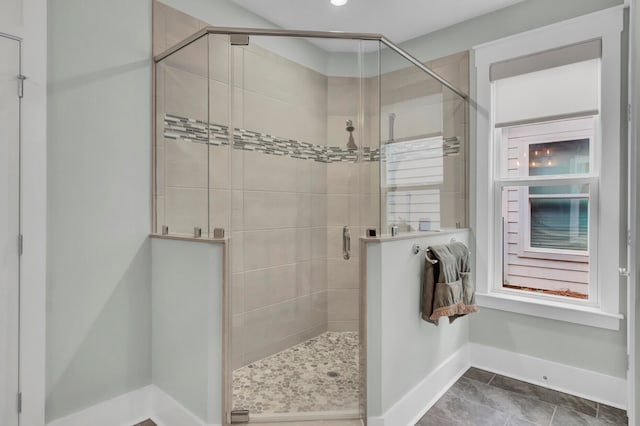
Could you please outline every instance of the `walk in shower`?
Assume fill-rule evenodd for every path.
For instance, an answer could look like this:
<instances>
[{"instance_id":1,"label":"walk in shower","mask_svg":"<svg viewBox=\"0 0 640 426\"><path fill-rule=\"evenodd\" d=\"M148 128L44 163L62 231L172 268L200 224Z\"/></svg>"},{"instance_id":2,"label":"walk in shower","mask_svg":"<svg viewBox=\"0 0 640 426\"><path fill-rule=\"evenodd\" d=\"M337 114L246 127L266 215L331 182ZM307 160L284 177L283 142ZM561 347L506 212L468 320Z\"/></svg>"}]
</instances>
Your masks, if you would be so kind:
<instances>
[{"instance_id":1,"label":"walk in shower","mask_svg":"<svg viewBox=\"0 0 640 426\"><path fill-rule=\"evenodd\" d=\"M465 97L436 74L378 35L203 27L155 57L154 233L172 238L225 240L228 255L225 259L223 408L224 422L273 422L327 419L366 419L365 292L361 285L360 237L387 234L393 225L402 233L466 225L467 200L466 106ZM467 71L459 59L444 65L456 76Z\"/></svg>"}]
</instances>

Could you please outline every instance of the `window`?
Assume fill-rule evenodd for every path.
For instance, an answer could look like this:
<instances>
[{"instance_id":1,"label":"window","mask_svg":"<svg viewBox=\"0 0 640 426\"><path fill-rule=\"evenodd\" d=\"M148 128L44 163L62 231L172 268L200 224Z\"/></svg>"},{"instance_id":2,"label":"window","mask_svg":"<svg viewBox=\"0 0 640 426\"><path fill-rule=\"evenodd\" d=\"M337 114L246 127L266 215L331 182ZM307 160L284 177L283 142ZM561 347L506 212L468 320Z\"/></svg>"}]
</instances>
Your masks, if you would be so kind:
<instances>
[{"instance_id":1,"label":"window","mask_svg":"<svg viewBox=\"0 0 640 426\"><path fill-rule=\"evenodd\" d=\"M584 117L500 128L495 131L496 141L500 141L500 149L496 151L502 160L501 172L495 181L501 186L502 218L503 228L502 237L502 288L533 292L539 295L559 296L582 300L588 299L590 282L590 262L589 247L590 237L597 234L595 221L590 221L590 212L597 198L598 178L591 171L591 153L595 144L594 127L598 120L597 116Z\"/></svg>"},{"instance_id":2,"label":"window","mask_svg":"<svg viewBox=\"0 0 640 426\"><path fill-rule=\"evenodd\" d=\"M619 259L621 199L620 194L620 36L622 29L621 8L614 8L492 42L475 48L477 77L476 146L474 162L476 166L475 222L477 302L482 306L613 329L619 329Z\"/></svg>"}]
</instances>

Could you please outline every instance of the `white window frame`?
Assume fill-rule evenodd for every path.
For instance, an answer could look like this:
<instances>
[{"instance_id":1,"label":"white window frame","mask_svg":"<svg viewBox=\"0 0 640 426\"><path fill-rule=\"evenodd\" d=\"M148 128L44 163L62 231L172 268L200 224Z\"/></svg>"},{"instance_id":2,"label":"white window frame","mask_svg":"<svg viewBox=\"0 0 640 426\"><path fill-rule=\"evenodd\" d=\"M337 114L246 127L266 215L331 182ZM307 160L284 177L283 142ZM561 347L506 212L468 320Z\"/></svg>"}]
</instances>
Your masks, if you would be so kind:
<instances>
[{"instance_id":1,"label":"white window frame","mask_svg":"<svg viewBox=\"0 0 640 426\"><path fill-rule=\"evenodd\" d=\"M608 329L618 330L622 316L619 312L620 218L620 115L621 33L623 29L623 6L607 9L474 47L476 72L476 89L475 144L472 144L472 158L475 170L475 185L473 223L476 242L474 265L476 273L477 303L481 306ZM507 184L508 179L502 179L499 185L495 181L499 165L495 155L495 122L492 85L489 77L491 64L599 38L602 42L600 92L600 121L594 133L603 143L596 143L592 152L596 159L592 164L593 175L576 178L576 183L588 183L597 188L596 194L590 194L593 205L593 219L597 221L595 240L590 240L590 252L596 263L590 269L590 282L595 285L588 302L566 300L570 298L549 295L527 294L518 290L505 291L501 284L502 264L501 248L496 242L501 241L500 204L496 196L501 185ZM541 178L531 177L524 181L519 179L513 183L538 183ZM599 170L593 171L596 164L600 165ZM544 176L544 181L549 182L549 176Z\"/></svg>"}]
</instances>

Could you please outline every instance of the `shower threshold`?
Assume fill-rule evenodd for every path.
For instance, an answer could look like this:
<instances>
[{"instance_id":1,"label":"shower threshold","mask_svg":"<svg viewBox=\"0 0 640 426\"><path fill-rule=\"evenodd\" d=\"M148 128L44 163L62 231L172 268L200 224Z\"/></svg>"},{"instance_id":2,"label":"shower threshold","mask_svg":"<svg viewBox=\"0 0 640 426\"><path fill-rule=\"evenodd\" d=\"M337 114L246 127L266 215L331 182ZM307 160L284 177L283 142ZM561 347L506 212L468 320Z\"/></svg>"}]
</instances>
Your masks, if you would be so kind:
<instances>
[{"instance_id":1,"label":"shower threshold","mask_svg":"<svg viewBox=\"0 0 640 426\"><path fill-rule=\"evenodd\" d=\"M360 382L359 371L359 341L357 332L325 332L313 338L280 352L240 368L233 372L233 395L234 409L248 409L252 422L286 422L311 420L358 419Z\"/></svg>"}]
</instances>

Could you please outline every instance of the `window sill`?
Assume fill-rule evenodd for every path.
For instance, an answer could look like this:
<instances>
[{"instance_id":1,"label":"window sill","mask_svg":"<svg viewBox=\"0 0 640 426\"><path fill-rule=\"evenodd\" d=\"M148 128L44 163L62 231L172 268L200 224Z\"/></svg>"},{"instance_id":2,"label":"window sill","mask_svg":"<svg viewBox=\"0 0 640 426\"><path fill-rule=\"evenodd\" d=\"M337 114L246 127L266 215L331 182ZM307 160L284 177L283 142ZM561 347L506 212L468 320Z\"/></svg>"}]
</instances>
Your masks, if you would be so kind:
<instances>
[{"instance_id":1,"label":"window sill","mask_svg":"<svg viewBox=\"0 0 640 426\"><path fill-rule=\"evenodd\" d=\"M620 321L625 317L621 314L615 314L604 312L598 308L579 306L572 304L550 301L544 301L504 294L492 293L476 293L476 305L482 307L550 319L574 323L582 325L618 331L620 328Z\"/></svg>"}]
</instances>

